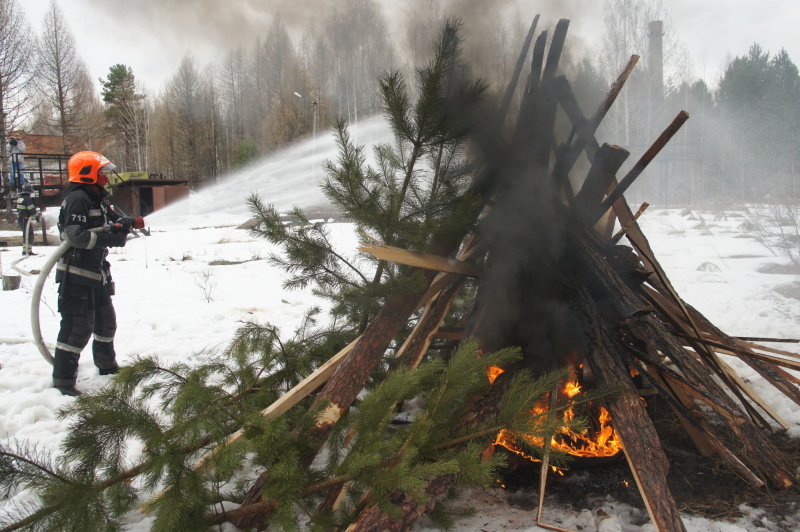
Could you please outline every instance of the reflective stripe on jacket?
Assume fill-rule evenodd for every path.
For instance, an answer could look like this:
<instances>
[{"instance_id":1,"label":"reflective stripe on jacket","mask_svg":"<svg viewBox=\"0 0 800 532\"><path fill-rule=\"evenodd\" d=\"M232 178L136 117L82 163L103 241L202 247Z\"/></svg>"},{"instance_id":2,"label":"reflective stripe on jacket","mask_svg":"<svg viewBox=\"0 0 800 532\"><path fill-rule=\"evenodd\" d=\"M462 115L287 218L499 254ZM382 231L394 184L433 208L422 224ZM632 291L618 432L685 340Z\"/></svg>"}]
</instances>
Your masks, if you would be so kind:
<instances>
[{"instance_id":1,"label":"reflective stripe on jacket","mask_svg":"<svg viewBox=\"0 0 800 532\"><path fill-rule=\"evenodd\" d=\"M106 260L107 248L100 244L99 235L89 229L103 227L109 220L114 221L117 216L109 210L108 202L104 201L107 195L104 189L98 186L72 184L66 191L66 196L61 205L58 224L61 239L70 245L71 249L60 258L56 270L56 283L65 281L88 286L102 286L110 280L109 264Z\"/></svg>"}]
</instances>

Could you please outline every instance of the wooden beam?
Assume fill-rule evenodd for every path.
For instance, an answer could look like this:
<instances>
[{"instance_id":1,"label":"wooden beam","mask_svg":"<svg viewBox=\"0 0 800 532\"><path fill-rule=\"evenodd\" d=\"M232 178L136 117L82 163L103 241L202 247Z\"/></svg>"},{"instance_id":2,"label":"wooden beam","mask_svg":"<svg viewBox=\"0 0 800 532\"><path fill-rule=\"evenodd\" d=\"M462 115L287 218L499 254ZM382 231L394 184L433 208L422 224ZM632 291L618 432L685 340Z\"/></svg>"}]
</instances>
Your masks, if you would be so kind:
<instances>
[{"instance_id":1,"label":"wooden beam","mask_svg":"<svg viewBox=\"0 0 800 532\"><path fill-rule=\"evenodd\" d=\"M786 343L800 343L800 339L789 339L761 337L733 337L736 341L753 342L763 342Z\"/></svg>"},{"instance_id":2,"label":"wooden beam","mask_svg":"<svg viewBox=\"0 0 800 532\"><path fill-rule=\"evenodd\" d=\"M612 423L653 524L658 532L686 532L667 482L669 464L651 420L645 409L629 376L621 353L615 353L622 348L616 340L610 336L609 330L614 330L607 322L582 283L576 280L574 284L576 300L583 318L588 352L587 359L599 383L618 389L620 393L605 401L611 415Z\"/></svg>"},{"instance_id":3,"label":"wooden beam","mask_svg":"<svg viewBox=\"0 0 800 532\"><path fill-rule=\"evenodd\" d=\"M638 219L650 205L646 202L644 202L636 213L631 221L626 224L609 240L609 245L612 246L616 245L627 232L627 231L631 229L635 223L637 223Z\"/></svg>"},{"instance_id":4,"label":"wooden beam","mask_svg":"<svg viewBox=\"0 0 800 532\"><path fill-rule=\"evenodd\" d=\"M554 78L557 72L564 45L570 21L567 19L560 19L557 23L553 33L553 36L548 53L547 60L543 73L543 78Z\"/></svg>"},{"instance_id":5,"label":"wooden beam","mask_svg":"<svg viewBox=\"0 0 800 532\"><path fill-rule=\"evenodd\" d=\"M452 340L459 341L465 339L465 330L460 330L456 331L446 330L439 329L433 336L434 339Z\"/></svg>"},{"instance_id":6,"label":"wooden beam","mask_svg":"<svg viewBox=\"0 0 800 532\"><path fill-rule=\"evenodd\" d=\"M479 277L482 272L482 268L469 263L428 253L416 252L382 244L362 242L358 250L372 255L379 259L401 264L442 272L457 274L472 277Z\"/></svg>"},{"instance_id":7,"label":"wooden beam","mask_svg":"<svg viewBox=\"0 0 800 532\"><path fill-rule=\"evenodd\" d=\"M574 203L579 215L587 224L587 228L592 228L607 209L603 209L601 204L606 192L615 178L617 172L631 153L618 146L604 144L597 152L594 161L580 190L576 195Z\"/></svg>"},{"instance_id":8,"label":"wooden beam","mask_svg":"<svg viewBox=\"0 0 800 532\"><path fill-rule=\"evenodd\" d=\"M791 360L761 353L754 352L748 347L744 347L738 348L734 346L729 346L717 341L703 338L697 339L685 334L677 334L678 338L689 339L701 342L713 348L717 351L740 358L747 357L752 357L768 363L784 367L795 370L800 370L800 361L796 360Z\"/></svg>"},{"instance_id":9,"label":"wooden beam","mask_svg":"<svg viewBox=\"0 0 800 532\"><path fill-rule=\"evenodd\" d=\"M780 350L766 346L747 341L742 340L737 338L734 338L737 344L750 349L756 349L797 359L800 359L800 354L783 350Z\"/></svg>"},{"instance_id":10,"label":"wooden beam","mask_svg":"<svg viewBox=\"0 0 800 532\"><path fill-rule=\"evenodd\" d=\"M463 285L463 277L454 279L448 287L426 305L414 328L397 352L396 357L401 360L404 366L414 368L418 367L429 347L437 330L447 315L453 300Z\"/></svg>"},{"instance_id":11,"label":"wooden beam","mask_svg":"<svg viewBox=\"0 0 800 532\"><path fill-rule=\"evenodd\" d=\"M759 396L752 387L743 380L728 364L721 360L720 360L723 370L734 380L747 396L763 410L777 423L785 430L789 430L790 426L774 409Z\"/></svg>"},{"instance_id":12,"label":"wooden beam","mask_svg":"<svg viewBox=\"0 0 800 532\"><path fill-rule=\"evenodd\" d=\"M681 111L672 122L661 134L623 179L619 183L608 195L601 205L601 210L603 213L612 207L617 200L621 198L624 193L649 164L666 145L688 119L690 115L685 111Z\"/></svg>"},{"instance_id":13,"label":"wooden beam","mask_svg":"<svg viewBox=\"0 0 800 532\"><path fill-rule=\"evenodd\" d=\"M594 136L595 132L615 101L640 58L636 55L632 55L629 61L621 73L612 85L603 100L599 105L592 117L585 121L586 126L578 131L579 137L570 146L566 153L565 157L561 158L557 167L559 172L568 174L576 162L582 151L586 151L586 155L590 163L594 161L594 157L599 145ZM571 86L568 92L562 91L564 83L557 79L556 83L561 103L566 112L568 108L573 115L573 127L577 128L579 123L583 123L581 112L574 95L570 98ZM569 103L570 99L576 103L573 105Z\"/></svg>"},{"instance_id":14,"label":"wooden beam","mask_svg":"<svg viewBox=\"0 0 800 532\"><path fill-rule=\"evenodd\" d=\"M500 105L500 110L497 128L498 133L502 130L511 102L513 95L516 90L522 70L531 45L540 16L537 14L532 23L514 69L511 80L508 85L502 101Z\"/></svg>"}]
</instances>

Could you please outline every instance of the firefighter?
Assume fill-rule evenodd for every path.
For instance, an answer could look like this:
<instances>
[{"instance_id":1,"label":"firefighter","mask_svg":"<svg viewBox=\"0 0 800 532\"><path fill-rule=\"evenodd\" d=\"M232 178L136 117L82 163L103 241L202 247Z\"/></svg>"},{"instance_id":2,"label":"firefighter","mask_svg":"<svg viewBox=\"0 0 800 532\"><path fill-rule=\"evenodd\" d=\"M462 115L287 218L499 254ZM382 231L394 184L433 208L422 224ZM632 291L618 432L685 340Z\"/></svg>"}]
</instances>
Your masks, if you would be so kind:
<instances>
[{"instance_id":1,"label":"firefighter","mask_svg":"<svg viewBox=\"0 0 800 532\"><path fill-rule=\"evenodd\" d=\"M116 329L116 316L111 297L114 292L107 255L109 247L125 247L130 219L123 216L111 204L104 186L108 181L108 174L116 168L104 156L95 152L85 151L74 154L68 162L69 185L64 191L58 222L60 238L72 247L60 259L57 265L56 278L58 285L58 310L61 315L61 324L54 356L53 384L63 395L75 396L81 393L75 386L80 354L93 335L92 351L94 362L101 375L111 375L119 371L114 348L114 337ZM98 228L102 231L89 231Z\"/></svg>"},{"instance_id":2,"label":"firefighter","mask_svg":"<svg viewBox=\"0 0 800 532\"><path fill-rule=\"evenodd\" d=\"M28 220L33 219L39 221L40 215L31 196L32 192L32 188L30 184L23 185L23 187L17 200L16 207L18 214L18 224L22 230L23 236L23 242L22 255L36 255L32 249L34 237L33 229Z\"/></svg>"}]
</instances>

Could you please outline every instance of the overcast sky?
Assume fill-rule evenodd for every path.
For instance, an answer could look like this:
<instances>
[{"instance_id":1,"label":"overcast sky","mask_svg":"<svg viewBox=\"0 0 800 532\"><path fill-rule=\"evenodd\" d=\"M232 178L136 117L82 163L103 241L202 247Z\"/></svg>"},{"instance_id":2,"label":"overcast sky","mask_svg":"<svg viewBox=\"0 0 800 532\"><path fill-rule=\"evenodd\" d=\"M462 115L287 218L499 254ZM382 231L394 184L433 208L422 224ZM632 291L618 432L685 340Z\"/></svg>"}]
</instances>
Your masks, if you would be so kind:
<instances>
[{"instance_id":1,"label":"overcast sky","mask_svg":"<svg viewBox=\"0 0 800 532\"><path fill-rule=\"evenodd\" d=\"M333 0L56 0L76 38L79 51L94 78L106 77L110 66L120 63L130 66L149 91L158 92L175 72L183 55L190 49L200 67L218 62L225 52L238 46L252 47L256 38L265 34L274 13L279 13L289 27L306 29L312 17L321 17L337 3ZM800 64L800 0L663 0L664 7L671 12L675 32L687 47L693 63L695 76L705 78L710 85L715 85L730 58L746 54L751 44L758 42L766 50L773 54L785 47L795 64ZM552 21L562 18L571 18L570 38L589 44L602 29L601 0L446 0L479 11L490 4L517 4L525 19L538 13ZM390 18L389 27L399 27L406 11L427 0L378 0ZM41 31L42 21L51 0L18 0L18 5L26 12L34 33Z\"/></svg>"}]
</instances>

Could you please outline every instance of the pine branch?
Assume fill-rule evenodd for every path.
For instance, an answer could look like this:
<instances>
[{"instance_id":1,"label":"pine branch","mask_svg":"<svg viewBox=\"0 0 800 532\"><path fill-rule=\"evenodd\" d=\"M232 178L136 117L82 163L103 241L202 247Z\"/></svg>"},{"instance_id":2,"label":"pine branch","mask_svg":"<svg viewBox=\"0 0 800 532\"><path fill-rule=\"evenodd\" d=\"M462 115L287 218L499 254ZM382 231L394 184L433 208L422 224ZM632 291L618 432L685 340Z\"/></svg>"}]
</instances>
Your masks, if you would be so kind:
<instances>
[{"instance_id":1,"label":"pine branch","mask_svg":"<svg viewBox=\"0 0 800 532\"><path fill-rule=\"evenodd\" d=\"M291 231L280 221L277 211L271 206L265 206L257 195L251 195L247 200L250 208L263 223L264 229L257 225L250 230L254 235L264 237L274 243L283 245L286 250L289 244L301 249L309 248L334 258L346 267L364 282L368 281L361 271L343 256L335 251L329 241L326 234L320 228L320 224L311 224L298 208L293 213L300 221L302 225L298 231ZM342 283L355 285L353 282L332 269L318 261L310 266L324 268L327 273ZM289 271L302 268L310 269L308 263L299 261L296 265L279 263ZM322 242L317 241L307 236L306 231L310 228L321 234Z\"/></svg>"},{"instance_id":2,"label":"pine branch","mask_svg":"<svg viewBox=\"0 0 800 532\"><path fill-rule=\"evenodd\" d=\"M0 532L12 532L23 528L30 525L33 525L55 512L59 508L55 507L50 507L41 509L30 515L20 520L0 529Z\"/></svg>"},{"instance_id":3,"label":"pine branch","mask_svg":"<svg viewBox=\"0 0 800 532\"><path fill-rule=\"evenodd\" d=\"M14 461L21 462L29 465L35 469L64 483L65 484L70 484L70 482L65 478L59 475L54 471L28 458L12 452L5 451L0 448L0 457L4 457L9 458Z\"/></svg>"}]
</instances>

